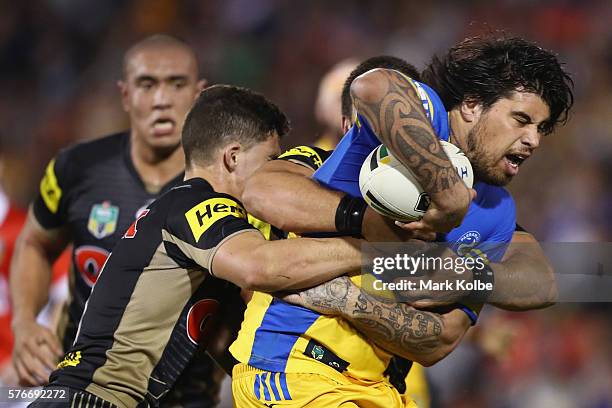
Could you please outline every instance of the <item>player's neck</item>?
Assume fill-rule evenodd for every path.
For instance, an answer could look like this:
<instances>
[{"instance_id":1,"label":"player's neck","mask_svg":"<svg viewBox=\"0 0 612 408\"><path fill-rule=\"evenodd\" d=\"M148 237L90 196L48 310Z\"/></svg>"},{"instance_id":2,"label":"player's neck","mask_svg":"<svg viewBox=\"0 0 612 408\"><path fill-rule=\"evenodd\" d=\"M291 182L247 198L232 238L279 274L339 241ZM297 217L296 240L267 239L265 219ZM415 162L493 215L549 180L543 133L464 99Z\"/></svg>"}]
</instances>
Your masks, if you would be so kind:
<instances>
[{"instance_id":1,"label":"player's neck","mask_svg":"<svg viewBox=\"0 0 612 408\"><path fill-rule=\"evenodd\" d=\"M139 143L132 138L130 153L131 160L136 170L148 191L152 193L157 193L169 182L180 174L184 169L184 155L181 147L179 146L165 151L152 149Z\"/></svg>"},{"instance_id":2,"label":"player's neck","mask_svg":"<svg viewBox=\"0 0 612 408\"><path fill-rule=\"evenodd\" d=\"M467 136L469 132L464 123L459 112L454 108L448 115L449 119L450 131L450 137L449 142L453 144L458 147L465 152L467 148Z\"/></svg>"},{"instance_id":3,"label":"player's neck","mask_svg":"<svg viewBox=\"0 0 612 408\"><path fill-rule=\"evenodd\" d=\"M206 180L213 188L216 192L228 194L240 199L238 191L228 173L221 168L218 168L219 164L217 163L210 166L204 167L195 165L185 170L185 180L196 178L201 178Z\"/></svg>"}]
</instances>

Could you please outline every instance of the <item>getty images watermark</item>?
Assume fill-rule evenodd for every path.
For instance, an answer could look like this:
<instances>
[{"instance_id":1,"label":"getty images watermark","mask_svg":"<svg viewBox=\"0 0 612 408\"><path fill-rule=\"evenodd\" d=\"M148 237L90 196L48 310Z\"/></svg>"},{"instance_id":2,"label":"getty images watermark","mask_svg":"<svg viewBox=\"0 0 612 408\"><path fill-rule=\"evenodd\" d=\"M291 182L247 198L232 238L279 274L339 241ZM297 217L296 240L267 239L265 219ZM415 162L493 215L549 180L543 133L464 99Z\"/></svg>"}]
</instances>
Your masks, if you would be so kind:
<instances>
[{"instance_id":1,"label":"getty images watermark","mask_svg":"<svg viewBox=\"0 0 612 408\"><path fill-rule=\"evenodd\" d=\"M389 256L379 256L372 258L372 272L377 278L372 283L372 289L379 291L456 291L493 290L493 282L475 278L474 272L487 270L486 256L470 257L461 257L454 254L449 254L445 256L437 255L432 256L422 252L413 254L399 253ZM469 278L465 278L466 272L471 272ZM429 276L437 274L435 279Z\"/></svg>"},{"instance_id":2,"label":"getty images watermark","mask_svg":"<svg viewBox=\"0 0 612 408\"><path fill-rule=\"evenodd\" d=\"M422 299L450 301L474 300L493 301L500 299L507 301L518 296L532 296L523 289L532 285L534 293L544 289L543 282L549 285L557 294L555 303L612 302L612 242L584 243L511 243L477 242L471 236L469 240L451 243L426 243L413 241L405 243L367 243L362 246L364 261L362 270L361 287L373 295L379 294L385 297L393 294L397 300L409 302ZM531 261L533 254L546 256L547 264ZM515 260L527 260L527 262L512 262L513 271L503 262L509 257ZM495 271L506 273L497 277Z\"/></svg>"}]
</instances>

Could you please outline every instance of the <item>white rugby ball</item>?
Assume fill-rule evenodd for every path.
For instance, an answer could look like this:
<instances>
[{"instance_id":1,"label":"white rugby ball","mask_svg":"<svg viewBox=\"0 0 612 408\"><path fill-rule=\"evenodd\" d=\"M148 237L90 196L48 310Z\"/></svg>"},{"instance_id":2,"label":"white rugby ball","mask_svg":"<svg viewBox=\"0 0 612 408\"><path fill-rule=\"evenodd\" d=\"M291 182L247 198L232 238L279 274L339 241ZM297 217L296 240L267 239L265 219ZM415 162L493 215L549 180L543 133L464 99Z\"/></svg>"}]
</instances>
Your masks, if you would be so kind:
<instances>
[{"instance_id":1,"label":"white rugby ball","mask_svg":"<svg viewBox=\"0 0 612 408\"><path fill-rule=\"evenodd\" d=\"M424 191L411 170L400 163L383 144L370 153L363 164L360 172L359 183L362 195L370 207L379 213L393 219L406 222L419 220L425 214L430 202L429 196ZM460 177L468 188L472 187L474 178L472 166L463 152L456 146L448 142L440 141L442 147L455 167Z\"/></svg>"}]
</instances>

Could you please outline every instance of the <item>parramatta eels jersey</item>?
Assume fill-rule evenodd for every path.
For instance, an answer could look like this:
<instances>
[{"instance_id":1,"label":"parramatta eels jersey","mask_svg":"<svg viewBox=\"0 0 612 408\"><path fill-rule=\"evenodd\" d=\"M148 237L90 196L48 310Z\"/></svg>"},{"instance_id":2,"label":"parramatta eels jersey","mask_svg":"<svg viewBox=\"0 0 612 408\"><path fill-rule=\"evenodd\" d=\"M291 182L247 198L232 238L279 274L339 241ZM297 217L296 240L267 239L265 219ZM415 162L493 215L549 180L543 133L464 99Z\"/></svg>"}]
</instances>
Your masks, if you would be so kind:
<instances>
[{"instance_id":1,"label":"parramatta eels jersey","mask_svg":"<svg viewBox=\"0 0 612 408\"><path fill-rule=\"evenodd\" d=\"M507 244L511 239L516 226L516 212L514 200L505 188L476 181L473 186L478 196L473 200L461 225L447 234L439 234L438 241L450 243L462 252L474 249L487 256L490 261L497 262L501 260ZM365 119L359 115L357 122L343 138L329 158L314 174L314 179L331 188L345 192L357 197L361 196L358 182L360 169L365 159L370 152L380 145L380 141L371 129ZM406 77L406 86L412 86L420 97L427 116L440 140L449 141L450 133L447 113L438 95L428 86Z\"/></svg>"},{"instance_id":2,"label":"parramatta eels jersey","mask_svg":"<svg viewBox=\"0 0 612 408\"><path fill-rule=\"evenodd\" d=\"M173 188L141 212L140 216L127 230L108 258L87 302L74 345L51 376L52 385L62 385L86 391L120 407L134 407L141 403L157 406L159 400L173 385L194 354L199 344L215 331L215 318L223 313L222 308L228 299L239 297L239 288L209 274L216 250L228 239L238 234L257 230L247 222L247 215L241 203L229 195L215 192L207 181L195 177Z\"/></svg>"},{"instance_id":3,"label":"parramatta eels jersey","mask_svg":"<svg viewBox=\"0 0 612 408\"><path fill-rule=\"evenodd\" d=\"M384 379L383 373L389 363L391 355L378 347L364 337L345 320L338 317L324 316L305 308L289 304L262 292L255 292L248 305L238 337L230 348L232 354L239 362L267 371L285 373L316 373L321 374L334 373L333 368L312 356L320 355L322 359L325 352L318 353L324 346L347 364L335 370L360 380L371 381L380 381ZM320 149L306 146L298 146L282 154L279 159L292 161L316 169L323 164L329 153ZM282 381L282 376L272 376L270 381Z\"/></svg>"},{"instance_id":4,"label":"parramatta eels jersey","mask_svg":"<svg viewBox=\"0 0 612 408\"><path fill-rule=\"evenodd\" d=\"M393 355L380 348L363 336L345 320L337 317L325 316L304 308L289 304L262 293L255 293L247 308L239 336L230 349L236 360L259 369L273 372L328 373L335 368L323 362L326 349L336 354L341 364L334 369L359 381L383 381L384 373ZM502 259L506 242L510 242L516 223L514 200L504 188L478 182L473 186L479 195L471 204L462 225L447 234L440 236L439 240L451 243L464 251L473 249L495 263ZM358 183L360 169L366 157L380 142L363 118L359 117L357 122L344 137L331 155L325 160L319 150L307 147L294 148L279 158L308 163L315 170L314 179L331 188L357 196L361 196ZM420 96L427 115L441 140L449 140L448 116L437 94L425 85L407 78L407 86L413 86Z\"/></svg>"}]
</instances>

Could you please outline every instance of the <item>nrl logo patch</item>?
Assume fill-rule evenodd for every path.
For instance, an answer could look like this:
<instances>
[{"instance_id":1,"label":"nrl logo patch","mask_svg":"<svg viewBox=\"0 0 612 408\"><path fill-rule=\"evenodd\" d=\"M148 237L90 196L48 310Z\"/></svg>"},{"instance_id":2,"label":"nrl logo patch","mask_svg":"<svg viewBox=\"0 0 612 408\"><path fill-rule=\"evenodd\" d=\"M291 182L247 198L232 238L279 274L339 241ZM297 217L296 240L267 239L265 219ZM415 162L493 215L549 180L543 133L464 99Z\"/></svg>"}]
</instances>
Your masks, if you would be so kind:
<instances>
[{"instance_id":1,"label":"nrl logo patch","mask_svg":"<svg viewBox=\"0 0 612 408\"><path fill-rule=\"evenodd\" d=\"M317 345L315 345L312 350L311 353L312 357L316 360L322 360L324 355L324 351L323 348Z\"/></svg>"},{"instance_id":2,"label":"nrl logo patch","mask_svg":"<svg viewBox=\"0 0 612 408\"><path fill-rule=\"evenodd\" d=\"M87 226L90 233L99 240L114 233L116 229L119 211L118 206L112 206L109 201L104 201L102 204L93 204L90 214Z\"/></svg>"}]
</instances>

